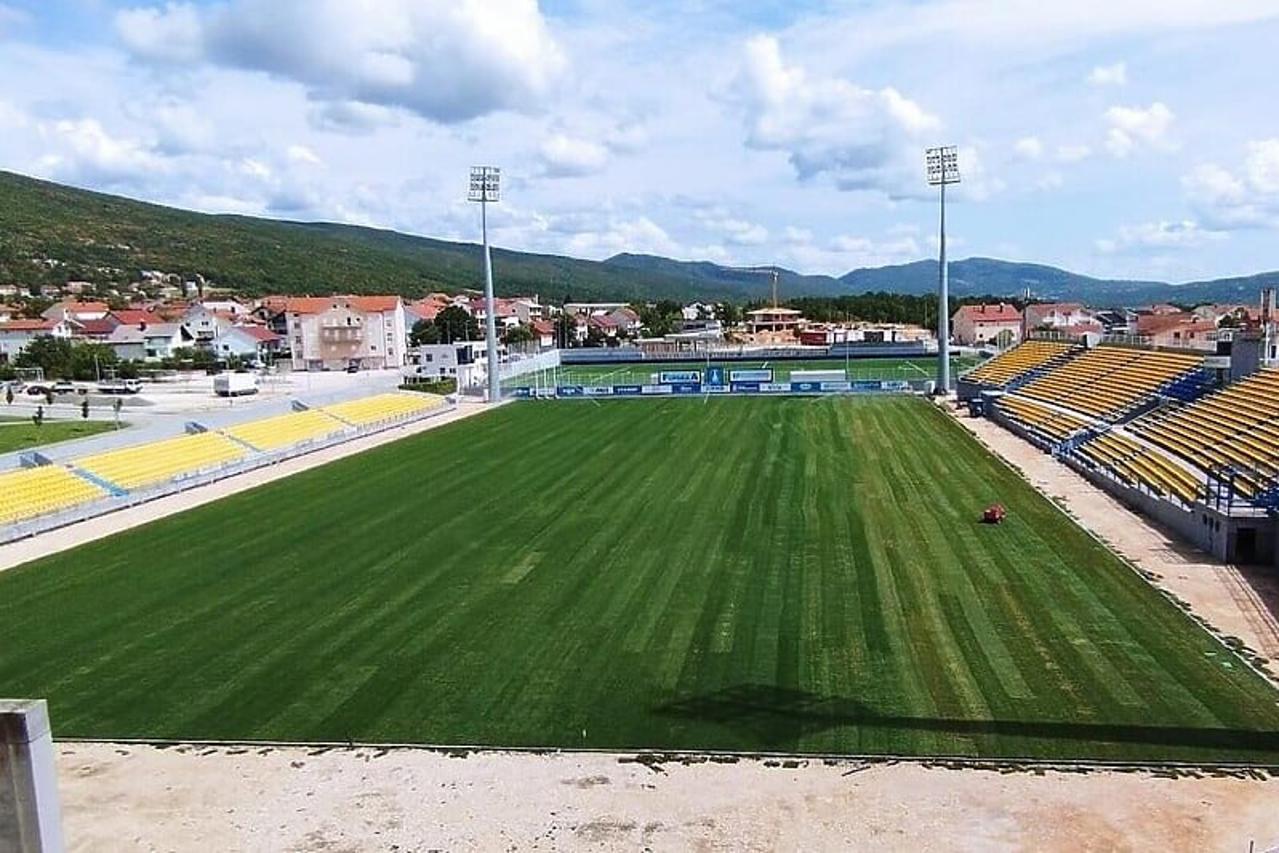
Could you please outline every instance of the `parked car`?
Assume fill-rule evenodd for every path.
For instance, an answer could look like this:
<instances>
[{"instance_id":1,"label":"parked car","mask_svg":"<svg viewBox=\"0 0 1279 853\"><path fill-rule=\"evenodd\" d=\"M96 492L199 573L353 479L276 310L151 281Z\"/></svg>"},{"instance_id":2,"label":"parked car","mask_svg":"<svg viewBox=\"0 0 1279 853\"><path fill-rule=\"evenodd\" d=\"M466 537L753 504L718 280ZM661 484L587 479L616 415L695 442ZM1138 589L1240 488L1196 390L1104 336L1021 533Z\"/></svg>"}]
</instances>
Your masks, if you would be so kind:
<instances>
[{"instance_id":1,"label":"parked car","mask_svg":"<svg viewBox=\"0 0 1279 853\"><path fill-rule=\"evenodd\" d=\"M74 384L68 380L56 380L51 387L52 391L56 394L64 394L73 393L76 389Z\"/></svg>"},{"instance_id":2,"label":"parked car","mask_svg":"<svg viewBox=\"0 0 1279 853\"><path fill-rule=\"evenodd\" d=\"M102 394L134 394L139 393L142 389L142 384L140 380L136 379L109 379L98 382L97 391Z\"/></svg>"}]
</instances>

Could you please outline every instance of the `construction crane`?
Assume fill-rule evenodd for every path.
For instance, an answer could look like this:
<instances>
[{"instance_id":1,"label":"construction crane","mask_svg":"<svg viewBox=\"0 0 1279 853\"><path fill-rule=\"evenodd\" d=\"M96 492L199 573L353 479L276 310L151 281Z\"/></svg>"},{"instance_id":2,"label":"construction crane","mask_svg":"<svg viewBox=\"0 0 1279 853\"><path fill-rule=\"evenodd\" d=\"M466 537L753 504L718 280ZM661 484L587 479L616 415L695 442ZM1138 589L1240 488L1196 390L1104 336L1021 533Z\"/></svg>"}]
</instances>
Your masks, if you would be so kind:
<instances>
[{"instance_id":1,"label":"construction crane","mask_svg":"<svg viewBox=\"0 0 1279 853\"><path fill-rule=\"evenodd\" d=\"M779 307L778 291L779 271L776 266L744 266L740 267L732 266L726 266L721 268L731 271L759 274L767 274L771 276L771 284L772 306L775 309Z\"/></svg>"}]
</instances>

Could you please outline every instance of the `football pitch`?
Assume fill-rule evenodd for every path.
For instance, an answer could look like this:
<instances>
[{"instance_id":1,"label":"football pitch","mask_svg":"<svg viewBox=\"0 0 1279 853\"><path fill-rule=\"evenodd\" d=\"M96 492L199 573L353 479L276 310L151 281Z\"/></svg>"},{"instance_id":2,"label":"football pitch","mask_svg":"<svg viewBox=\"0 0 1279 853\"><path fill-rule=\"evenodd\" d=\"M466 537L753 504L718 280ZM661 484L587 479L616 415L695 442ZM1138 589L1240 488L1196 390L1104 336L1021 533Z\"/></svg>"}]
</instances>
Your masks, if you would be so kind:
<instances>
[{"instance_id":1,"label":"football pitch","mask_svg":"<svg viewBox=\"0 0 1279 853\"><path fill-rule=\"evenodd\" d=\"M1078 759L1279 762L1279 694L935 408L913 397L526 402L433 430L0 574L0 695L47 697L59 736L398 742L500 746L686 749ZM1010 510L1002 526L979 525L980 510L998 500Z\"/></svg>"},{"instance_id":2,"label":"football pitch","mask_svg":"<svg viewBox=\"0 0 1279 853\"><path fill-rule=\"evenodd\" d=\"M836 370L844 372L846 381L925 380L936 378L937 360L933 357L885 358L730 361L711 360L667 362L661 361L597 364L570 364L551 370L521 375L504 381L505 387L565 385L617 385L654 383L658 373L665 371L705 371L712 366L723 367L726 380L732 370L772 369L775 382L789 382L792 372L799 370ZM982 361L978 356L952 356L952 372L957 375Z\"/></svg>"}]
</instances>

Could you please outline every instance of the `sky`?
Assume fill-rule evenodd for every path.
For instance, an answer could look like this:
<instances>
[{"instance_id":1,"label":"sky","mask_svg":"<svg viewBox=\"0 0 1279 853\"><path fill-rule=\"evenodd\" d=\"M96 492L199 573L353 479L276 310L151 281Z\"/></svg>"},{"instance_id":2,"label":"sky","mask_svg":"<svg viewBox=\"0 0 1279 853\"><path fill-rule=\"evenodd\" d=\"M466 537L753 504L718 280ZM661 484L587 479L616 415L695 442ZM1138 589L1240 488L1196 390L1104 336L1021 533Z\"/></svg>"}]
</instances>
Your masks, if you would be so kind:
<instances>
[{"instance_id":1,"label":"sky","mask_svg":"<svg viewBox=\"0 0 1279 853\"><path fill-rule=\"evenodd\" d=\"M624 251L741 265L773 264L826 275L936 256L937 199L924 180L923 149L937 144L959 147L962 184L947 191L950 257L984 256L1052 264L1098 276L1183 281L1279 269L1279 110L1275 110L1274 46L1279 44L1279 3L1269 0L1083 0L1053 5L1037 0L762 0L207 0L0 0L0 169L195 210L362 224L444 239L478 240L479 211L465 199L469 166L494 163L503 169L503 200L490 209L490 239L506 248L600 259Z\"/></svg>"}]
</instances>

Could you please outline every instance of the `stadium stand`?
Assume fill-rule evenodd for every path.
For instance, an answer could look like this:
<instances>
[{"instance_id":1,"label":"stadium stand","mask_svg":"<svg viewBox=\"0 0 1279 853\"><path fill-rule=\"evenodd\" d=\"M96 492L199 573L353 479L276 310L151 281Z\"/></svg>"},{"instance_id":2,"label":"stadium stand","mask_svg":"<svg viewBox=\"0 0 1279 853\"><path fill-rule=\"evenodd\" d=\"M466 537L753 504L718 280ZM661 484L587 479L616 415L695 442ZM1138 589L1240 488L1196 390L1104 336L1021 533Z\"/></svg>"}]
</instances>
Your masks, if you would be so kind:
<instances>
[{"instance_id":1,"label":"stadium stand","mask_svg":"<svg viewBox=\"0 0 1279 853\"><path fill-rule=\"evenodd\" d=\"M424 413L440 407L445 401L441 398L433 395L414 393L389 393L322 407L321 411L348 423L359 426L365 426L404 418Z\"/></svg>"},{"instance_id":2,"label":"stadium stand","mask_svg":"<svg viewBox=\"0 0 1279 853\"><path fill-rule=\"evenodd\" d=\"M90 474L124 489L135 489L163 482L238 460L246 455L246 449L218 433L198 433L111 451L75 460L75 465Z\"/></svg>"},{"instance_id":3,"label":"stadium stand","mask_svg":"<svg viewBox=\"0 0 1279 853\"><path fill-rule=\"evenodd\" d=\"M76 475L64 467L54 464L8 472L0 474L0 524L8 524L63 510L107 496L105 491L87 480Z\"/></svg>"},{"instance_id":4,"label":"stadium stand","mask_svg":"<svg viewBox=\"0 0 1279 853\"><path fill-rule=\"evenodd\" d=\"M1052 409L1032 401L1006 395L1000 398L996 405L1007 416L1033 432L1037 432L1049 439L1059 442L1089 425L1086 419Z\"/></svg>"},{"instance_id":5,"label":"stadium stand","mask_svg":"<svg viewBox=\"0 0 1279 853\"><path fill-rule=\"evenodd\" d=\"M1201 368L1203 355L1187 354L1109 346L1099 346L1050 369L1019 389L1021 395L1075 410L1094 417L1110 420L1116 419L1153 396L1162 388Z\"/></svg>"},{"instance_id":6,"label":"stadium stand","mask_svg":"<svg viewBox=\"0 0 1279 853\"><path fill-rule=\"evenodd\" d=\"M964 380L999 387L1003 387L1026 374L1041 367L1071 351L1074 346L1068 343L1052 341L1028 340L1000 354L978 366L964 375Z\"/></svg>"},{"instance_id":7,"label":"stadium stand","mask_svg":"<svg viewBox=\"0 0 1279 853\"><path fill-rule=\"evenodd\" d=\"M1133 486L1142 485L1162 496L1173 496L1191 505L1202 490L1202 483L1195 475L1158 452L1121 433L1112 431L1101 434L1079 446L1079 453L1092 462L1109 470L1121 480Z\"/></svg>"},{"instance_id":8,"label":"stadium stand","mask_svg":"<svg viewBox=\"0 0 1279 853\"><path fill-rule=\"evenodd\" d=\"M241 424L225 429L226 434L254 448L264 451L276 450L304 442L325 438L348 429L347 425L318 409L310 409Z\"/></svg>"},{"instance_id":9,"label":"stadium stand","mask_svg":"<svg viewBox=\"0 0 1279 853\"><path fill-rule=\"evenodd\" d=\"M1147 440L1208 471L1227 466L1238 469L1237 487L1246 497L1265 487L1279 472L1279 369L1264 369L1196 402L1173 409L1153 412L1133 421L1130 428Z\"/></svg>"}]
</instances>

